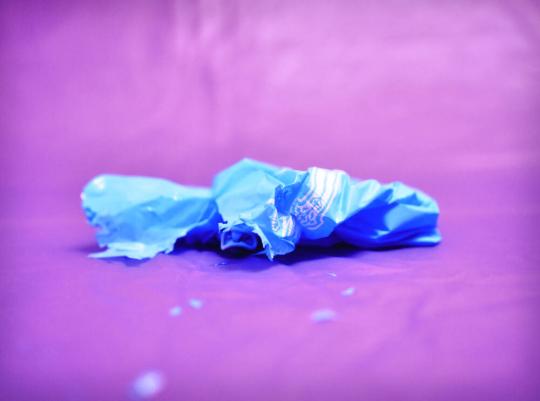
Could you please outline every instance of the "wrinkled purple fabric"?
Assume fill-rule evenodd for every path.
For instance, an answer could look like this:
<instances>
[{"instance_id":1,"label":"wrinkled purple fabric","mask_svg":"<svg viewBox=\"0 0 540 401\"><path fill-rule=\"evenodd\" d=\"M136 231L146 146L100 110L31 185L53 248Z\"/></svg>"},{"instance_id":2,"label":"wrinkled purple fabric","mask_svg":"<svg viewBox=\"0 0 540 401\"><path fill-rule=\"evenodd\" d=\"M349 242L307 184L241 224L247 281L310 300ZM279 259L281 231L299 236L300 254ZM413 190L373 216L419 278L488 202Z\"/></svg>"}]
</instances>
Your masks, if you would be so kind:
<instances>
[{"instance_id":1,"label":"wrinkled purple fabric","mask_svg":"<svg viewBox=\"0 0 540 401\"><path fill-rule=\"evenodd\" d=\"M4 1L0 3L0 400L128 400L130 383L146 371L161 371L165 382L156 400L538 400L540 268L539 250L540 179L540 7L533 1L227 1L55 1ZM96 248L92 231L79 211L79 190L90 178L102 172L163 177L187 184L208 186L213 174L245 156L303 170L312 165L345 170L355 177L406 182L433 195L439 202L445 242L438 248L367 252L343 248L305 251L275 264L258 257L231 259L203 250L184 250L137 265L120 259L107 262L86 258ZM319 325L311 320L312 312L329 309L336 313L332 320ZM200 310L188 307L190 297L204 301ZM168 311L179 305L183 312L172 318ZM340 293L351 286L357 290L346 298Z\"/></svg>"}]
</instances>

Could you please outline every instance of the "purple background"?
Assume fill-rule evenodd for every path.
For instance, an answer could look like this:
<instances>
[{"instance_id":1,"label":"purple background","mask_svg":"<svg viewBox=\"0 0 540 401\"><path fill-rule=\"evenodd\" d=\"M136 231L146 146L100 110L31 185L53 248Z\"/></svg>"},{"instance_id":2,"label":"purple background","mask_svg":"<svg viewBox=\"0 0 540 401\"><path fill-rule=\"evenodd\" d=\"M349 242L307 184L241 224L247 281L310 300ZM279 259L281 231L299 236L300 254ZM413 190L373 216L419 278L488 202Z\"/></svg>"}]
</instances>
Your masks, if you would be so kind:
<instances>
[{"instance_id":1,"label":"purple background","mask_svg":"<svg viewBox=\"0 0 540 401\"><path fill-rule=\"evenodd\" d=\"M160 369L168 382L157 400L359 400L370 399L521 400L538 398L540 269L538 219L540 211L540 8L537 1L335 1L205 0L201 1L49 1L2 1L0 7L0 266L0 400L125 400L132 379L147 369ZM402 181L425 190L440 202L443 243L437 248L371 252L337 249L321 252L307 251L277 264L260 258L228 259L209 251L185 250L141 264L87 259L97 246L79 208L79 191L92 176L105 172L167 177L182 183L209 185L214 173L245 156L301 169L312 165L344 169L355 177ZM318 326L308 319L313 309L333 307L339 315L335 322ZM205 306L197 311L185 306L189 297L203 298ZM174 319L167 312L176 304L187 309ZM356 286L356 295L344 299L339 291Z\"/></svg>"}]
</instances>

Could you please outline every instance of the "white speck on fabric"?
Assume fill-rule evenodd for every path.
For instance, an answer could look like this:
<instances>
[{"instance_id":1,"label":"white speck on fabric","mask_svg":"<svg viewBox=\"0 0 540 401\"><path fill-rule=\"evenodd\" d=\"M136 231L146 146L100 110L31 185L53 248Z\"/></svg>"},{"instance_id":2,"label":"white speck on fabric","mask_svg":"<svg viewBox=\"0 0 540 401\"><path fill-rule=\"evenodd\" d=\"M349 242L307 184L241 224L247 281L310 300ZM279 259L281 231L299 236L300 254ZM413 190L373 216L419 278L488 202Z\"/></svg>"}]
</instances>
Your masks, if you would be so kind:
<instances>
[{"instance_id":1,"label":"white speck on fabric","mask_svg":"<svg viewBox=\"0 0 540 401\"><path fill-rule=\"evenodd\" d=\"M356 291L355 287L350 287L346 289L342 291L341 290L341 295L345 297L352 296L355 292Z\"/></svg>"},{"instance_id":2,"label":"white speck on fabric","mask_svg":"<svg viewBox=\"0 0 540 401\"><path fill-rule=\"evenodd\" d=\"M336 312L331 309L326 308L324 309L320 309L313 312L312 312L311 316L311 320L316 323L319 323L331 321L335 320L336 316Z\"/></svg>"},{"instance_id":3,"label":"white speck on fabric","mask_svg":"<svg viewBox=\"0 0 540 401\"><path fill-rule=\"evenodd\" d=\"M203 305L203 301L199 299L193 298L191 298L188 302L188 303L192 308L197 309L203 308L202 307Z\"/></svg>"},{"instance_id":4,"label":"white speck on fabric","mask_svg":"<svg viewBox=\"0 0 540 401\"><path fill-rule=\"evenodd\" d=\"M182 312L182 308L179 306L175 306L170 309L169 314L172 316L177 316L181 314Z\"/></svg>"},{"instance_id":5,"label":"white speck on fabric","mask_svg":"<svg viewBox=\"0 0 540 401\"><path fill-rule=\"evenodd\" d=\"M160 371L151 370L143 373L136 378L133 383L132 388L134 395L140 399L145 399L150 398L158 394L164 388L165 382L163 374Z\"/></svg>"}]
</instances>

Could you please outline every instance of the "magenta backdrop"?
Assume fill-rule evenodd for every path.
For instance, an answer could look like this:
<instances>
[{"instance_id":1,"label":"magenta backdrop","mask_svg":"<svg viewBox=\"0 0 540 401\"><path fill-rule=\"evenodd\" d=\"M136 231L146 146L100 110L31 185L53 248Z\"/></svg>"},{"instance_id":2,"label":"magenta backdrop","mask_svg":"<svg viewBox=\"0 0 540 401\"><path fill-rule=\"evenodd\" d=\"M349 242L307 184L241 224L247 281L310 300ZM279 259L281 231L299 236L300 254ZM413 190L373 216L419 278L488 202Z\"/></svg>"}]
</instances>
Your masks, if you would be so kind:
<instances>
[{"instance_id":1,"label":"magenta backdrop","mask_svg":"<svg viewBox=\"0 0 540 401\"><path fill-rule=\"evenodd\" d=\"M157 400L513 400L538 399L540 275L539 230L540 196L540 6L535 1L328 1L214 0L192 1L0 1L0 242L0 400L119 400L127 398L130 382L147 369L160 369L167 382ZM245 156L301 169L312 165L344 169L356 177L399 180L423 189L440 201L443 244L437 248L371 252L336 249L323 252L307 251L276 264L260 258L228 259L209 251L185 250L141 264L87 259L97 245L79 209L79 190L92 176L105 172L167 177L182 183L208 185L214 173ZM336 322L317 326L308 319L313 309L331 307L338 313ZM190 296L205 300L203 309L196 311L185 306ZM176 304L186 308L181 316L170 318L169 309ZM340 291L353 285L358 291L350 298L341 297Z\"/></svg>"}]
</instances>

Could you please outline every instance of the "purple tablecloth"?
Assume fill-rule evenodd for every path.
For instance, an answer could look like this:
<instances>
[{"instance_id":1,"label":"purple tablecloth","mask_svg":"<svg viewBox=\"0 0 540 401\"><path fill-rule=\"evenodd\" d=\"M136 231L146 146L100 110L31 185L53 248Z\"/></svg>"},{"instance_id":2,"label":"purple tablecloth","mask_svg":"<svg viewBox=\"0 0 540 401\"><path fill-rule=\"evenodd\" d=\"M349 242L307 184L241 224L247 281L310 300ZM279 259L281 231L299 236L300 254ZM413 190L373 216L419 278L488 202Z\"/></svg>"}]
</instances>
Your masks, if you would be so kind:
<instances>
[{"instance_id":1,"label":"purple tablecloth","mask_svg":"<svg viewBox=\"0 0 540 401\"><path fill-rule=\"evenodd\" d=\"M540 190L540 8L535 1L209 1L135 1L3 1L0 6L0 266L0 400L120 400L128 398L132 381L144 371L159 370L166 382L156 400L515 400L538 399L540 268L539 236ZM163 176L185 184L208 185L215 172L245 156L302 169L312 165L344 169L355 177L399 180L423 189L440 201L443 242L438 248L369 252L340 248L323 251L307 250L274 264L261 258L230 259L210 251L184 250L140 264L88 259L97 246L79 208L79 191L88 179L101 172ZM319 308L333 308L337 320L323 324L312 323L309 314ZM200 310L186 306L190 297L205 301ZM179 317L168 314L175 304L184 308ZM339 292L355 286L356 294L344 298Z\"/></svg>"}]
</instances>

